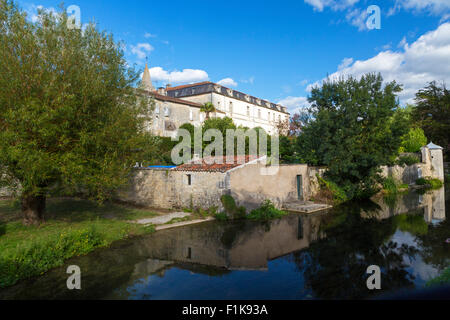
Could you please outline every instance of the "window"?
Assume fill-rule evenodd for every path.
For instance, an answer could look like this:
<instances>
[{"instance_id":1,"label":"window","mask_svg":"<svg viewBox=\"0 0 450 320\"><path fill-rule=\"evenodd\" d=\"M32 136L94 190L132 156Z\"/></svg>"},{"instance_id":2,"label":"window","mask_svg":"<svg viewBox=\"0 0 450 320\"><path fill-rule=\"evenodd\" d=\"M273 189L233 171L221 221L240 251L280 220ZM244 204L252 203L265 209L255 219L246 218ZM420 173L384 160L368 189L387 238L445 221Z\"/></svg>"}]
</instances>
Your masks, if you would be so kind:
<instances>
[{"instance_id":1,"label":"window","mask_svg":"<svg viewBox=\"0 0 450 320\"><path fill-rule=\"evenodd\" d=\"M261 118L261 111L262 110L258 109L258 118Z\"/></svg>"},{"instance_id":2,"label":"window","mask_svg":"<svg viewBox=\"0 0 450 320\"><path fill-rule=\"evenodd\" d=\"M165 117L169 117L170 115L170 108L169 107L165 107L164 110L164 115Z\"/></svg>"},{"instance_id":3,"label":"window","mask_svg":"<svg viewBox=\"0 0 450 320\"><path fill-rule=\"evenodd\" d=\"M270 122L270 112L268 112L268 119Z\"/></svg>"},{"instance_id":4,"label":"window","mask_svg":"<svg viewBox=\"0 0 450 320\"><path fill-rule=\"evenodd\" d=\"M159 106L156 106L155 109L155 114L156 118L159 118L160 109Z\"/></svg>"},{"instance_id":5,"label":"window","mask_svg":"<svg viewBox=\"0 0 450 320\"><path fill-rule=\"evenodd\" d=\"M189 118L191 122L193 119L193 111L191 110L189 110Z\"/></svg>"},{"instance_id":6,"label":"window","mask_svg":"<svg viewBox=\"0 0 450 320\"><path fill-rule=\"evenodd\" d=\"M233 104L231 101L229 104L229 113L231 113L232 115L233 111Z\"/></svg>"},{"instance_id":7,"label":"window","mask_svg":"<svg viewBox=\"0 0 450 320\"><path fill-rule=\"evenodd\" d=\"M192 179L191 174L187 174L187 183L188 185L192 185Z\"/></svg>"},{"instance_id":8,"label":"window","mask_svg":"<svg viewBox=\"0 0 450 320\"><path fill-rule=\"evenodd\" d=\"M251 107L247 106L247 116L250 116L250 108Z\"/></svg>"}]
</instances>

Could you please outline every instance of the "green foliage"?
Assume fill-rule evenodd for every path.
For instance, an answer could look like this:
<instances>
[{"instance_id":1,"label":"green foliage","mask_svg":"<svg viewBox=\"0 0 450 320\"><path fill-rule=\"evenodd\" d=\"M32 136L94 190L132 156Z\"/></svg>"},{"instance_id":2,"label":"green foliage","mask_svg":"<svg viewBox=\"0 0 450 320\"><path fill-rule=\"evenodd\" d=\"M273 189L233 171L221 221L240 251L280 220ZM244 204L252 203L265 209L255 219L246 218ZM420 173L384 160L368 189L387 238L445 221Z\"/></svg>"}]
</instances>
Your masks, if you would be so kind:
<instances>
[{"instance_id":1,"label":"green foliage","mask_svg":"<svg viewBox=\"0 0 450 320\"><path fill-rule=\"evenodd\" d=\"M419 152L421 147L425 146L427 143L427 138L422 128L411 128L407 134L402 137L402 141L399 150L400 153L408 152L412 153L417 152Z\"/></svg>"},{"instance_id":2,"label":"green foliage","mask_svg":"<svg viewBox=\"0 0 450 320\"><path fill-rule=\"evenodd\" d=\"M346 194L346 192L335 183L333 181L327 180L323 178L317 174L316 176L318 180L321 190L324 191L330 195L334 204L336 205L340 204L349 200Z\"/></svg>"},{"instance_id":3,"label":"green foliage","mask_svg":"<svg viewBox=\"0 0 450 320\"><path fill-rule=\"evenodd\" d=\"M248 216L247 214L247 219L254 220L260 220L264 221L268 220L277 219L287 215L287 212L280 210L275 208L274 204L269 200L265 200L261 206L260 208L251 211L251 212Z\"/></svg>"},{"instance_id":4,"label":"green foliage","mask_svg":"<svg viewBox=\"0 0 450 320\"><path fill-rule=\"evenodd\" d=\"M225 221L229 220L228 215L224 212L219 212L214 215L215 219L216 219L220 221Z\"/></svg>"},{"instance_id":5,"label":"green foliage","mask_svg":"<svg viewBox=\"0 0 450 320\"><path fill-rule=\"evenodd\" d=\"M134 85L139 77L139 72L128 68L121 45L115 41L112 35L97 30L94 23L82 30L67 28L67 15L62 7L59 18L43 10L39 10L39 19L32 23L13 1L0 0L0 164L0 182L15 187L14 181L20 182L24 194L31 196L45 195L49 192L71 194L83 192L86 196L101 201L110 197L114 190L126 182L129 173L148 143L149 135L144 128L148 117L142 116L150 114L151 100L144 97L138 98Z\"/></svg>"},{"instance_id":6,"label":"green foliage","mask_svg":"<svg viewBox=\"0 0 450 320\"><path fill-rule=\"evenodd\" d=\"M450 283L450 267L448 267L437 277L428 281L426 284L427 287L437 286L446 285Z\"/></svg>"},{"instance_id":7,"label":"green foliage","mask_svg":"<svg viewBox=\"0 0 450 320\"><path fill-rule=\"evenodd\" d=\"M64 232L48 238L41 242L29 243L19 248L9 255L0 255L0 287L5 287L13 284L20 279L27 278L41 274L50 269L63 264L66 259L75 256L87 254L96 248L105 246L108 244L96 230L94 226L89 227L91 228L66 232Z\"/></svg>"},{"instance_id":8,"label":"green foliage","mask_svg":"<svg viewBox=\"0 0 450 320\"><path fill-rule=\"evenodd\" d=\"M444 155L448 158L450 150L450 135L448 134L450 131L450 91L446 88L445 84L439 85L434 81L429 83L426 87L418 91L415 98L416 106L412 111L412 118L423 130L427 138L437 144L443 147Z\"/></svg>"},{"instance_id":9,"label":"green foliage","mask_svg":"<svg viewBox=\"0 0 450 320\"><path fill-rule=\"evenodd\" d=\"M346 199L361 198L367 198L378 191L378 184L380 180L379 167L387 163L398 154L402 136L409 130L409 121L404 112L399 112L397 95L401 90L401 86L394 81L383 85L382 75L366 74L359 80L352 77L325 81L322 87L317 87L312 90L309 100L311 104L312 118L303 128L303 132L298 138L297 151L300 157L309 164L327 166L327 179L337 184L346 194Z\"/></svg>"},{"instance_id":10,"label":"green foliage","mask_svg":"<svg viewBox=\"0 0 450 320\"><path fill-rule=\"evenodd\" d=\"M424 217L420 215L416 215L400 214L402 215L397 215L393 217L393 222L397 227L400 231L408 232L414 235L424 235L428 233L428 225L424 219Z\"/></svg>"},{"instance_id":11,"label":"green foliage","mask_svg":"<svg viewBox=\"0 0 450 320\"><path fill-rule=\"evenodd\" d=\"M407 184L401 184L392 177L388 177L384 179L382 184L383 186L383 191L388 194L391 195L396 195L400 190L409 188L409 185Z\"/></svg>"},{"instance_id":12,"label":"green foliage","mask_svg":"<svg viewBox=\"0 0 450 320\"><path fill-rule=\"evenodd\" d=\"M432 189L438 189L442 187L443 186L443 182L436 178L426 177L424 178L420 178L416 180L416 184L419 185L425 186Z\"/></svg>"},{"instance_id":13,"label":"green foliage","mask_svg":"<svg viewBox=\"0 0 450 320\"><path fill-rule=\"evenodd\" d=\"M403 166L409 166L418 163L420 163L420 160L418 156L416 155L403 155L398 158L395 163L398 165Z\"/></svg>"},{"instance_id":14,"label":"green foliage","mask_svg":"<svg viewBox=\"0 0 450 320\"><path fill-rule=\"evenodd\" d=\"M246 214L246 210L245 207L239 206L241 207L237 207L237 206L234 199L231 195L222 195L221 198L221 202L224 208L226 215L232 219L241 219L245 218Z\"/></svg>"},{"instance_id":15,"label":"green foliage","mask_svg":"<svg viewBox=\"0 0 450 320\"><path fill-rule=\"evenodd\" d=\"M209 114L216 111L216 109L214 105L210 102L206 102L208 103L203 104L200 110L202 112L206 113L206 119L210 119L210 118Z\"/></svg>"},{"instance_id":16,"label":"green foliage","mask_svg":"<svg viewBox=\"0 0 450 320\"><path fill-rule=\"evenodd\" d=\"M134 235L146 234L154 232L154 227L131 224L126 221L151 217L156 213L109 203L99 206L94 202L72 199L49 199L46 223L40 227L33 226L29 227L23 226L20 220L20 207L13 205L11 201L0 200L0 224L3 234L0 234L0 287L12 285L19 280L42 274L52 268L62 265L65 260L74 256L87 254L97 248L106 246L115 241Z\"/></svg>"}]
</instances>

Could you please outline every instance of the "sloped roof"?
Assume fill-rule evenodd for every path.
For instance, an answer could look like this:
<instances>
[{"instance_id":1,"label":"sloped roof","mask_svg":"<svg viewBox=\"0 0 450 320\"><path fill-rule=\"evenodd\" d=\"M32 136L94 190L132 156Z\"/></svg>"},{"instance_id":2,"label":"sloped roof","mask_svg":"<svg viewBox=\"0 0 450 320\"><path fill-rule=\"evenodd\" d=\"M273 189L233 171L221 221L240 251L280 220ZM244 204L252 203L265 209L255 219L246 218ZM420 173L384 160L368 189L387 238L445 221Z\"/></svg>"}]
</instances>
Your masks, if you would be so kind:
<instances>
[{"instance_id":1,"label":"sloped roof","mask_svg":"<svg viewBox=\"0 0 450 320\"><path fill-rule=\"evenodd\" d=\"M171 170L178 171L183 171L206 172L220 172L224 173L232 169L242 165L258 159L262 159L264 157L259 157L255 155L247 155L243 156L234 156L232 163L227 163L227 156L217 157L209 157L187 163L179 166Z\"/></svg>"},{"instance_id":2,"label":"sloped roof","mask_svg":"<svg viewBox=\"0 0 450 320\"><path fill-rule=\"evenodd\" d=\"M431 142L427 145L428 149L433 150L438 149L442 150L443 149L442 147L435 144Z\"/></svg>"}]
</instances>

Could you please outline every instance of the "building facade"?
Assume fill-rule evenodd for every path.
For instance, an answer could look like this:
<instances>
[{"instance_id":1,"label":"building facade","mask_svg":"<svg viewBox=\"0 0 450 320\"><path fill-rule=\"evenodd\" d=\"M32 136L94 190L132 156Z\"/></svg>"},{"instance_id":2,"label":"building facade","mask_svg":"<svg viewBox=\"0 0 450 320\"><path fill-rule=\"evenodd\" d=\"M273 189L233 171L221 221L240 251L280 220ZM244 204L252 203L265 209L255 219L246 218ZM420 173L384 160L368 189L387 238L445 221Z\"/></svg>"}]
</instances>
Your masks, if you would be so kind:
<instances>
[{"instance_id":1,"label":"building facade","mask_svg":"<svg viewBox=\"0 0 450 320\"><path fill-rule=\"evenodd\" d=\"M212 82L203 82L173 87L168 85L164 88L154 88L151 79L150 71L146 65L140 89L146 94L154 98L155 102L155 107L153 117L153 123L149 126L149 130L160 136L175 136L178 128L185 123L190 123L196 126L200 126L206 118L205 114L200 111L202 105L208 102L212 103L217 110L211 114L211 117L230 117L236 125L249 128L261 127L270 135L278 133L278 128L281 123L288 123L290 115L286 107L261 99L237 91Z\"/></svg>"}]
</instances>

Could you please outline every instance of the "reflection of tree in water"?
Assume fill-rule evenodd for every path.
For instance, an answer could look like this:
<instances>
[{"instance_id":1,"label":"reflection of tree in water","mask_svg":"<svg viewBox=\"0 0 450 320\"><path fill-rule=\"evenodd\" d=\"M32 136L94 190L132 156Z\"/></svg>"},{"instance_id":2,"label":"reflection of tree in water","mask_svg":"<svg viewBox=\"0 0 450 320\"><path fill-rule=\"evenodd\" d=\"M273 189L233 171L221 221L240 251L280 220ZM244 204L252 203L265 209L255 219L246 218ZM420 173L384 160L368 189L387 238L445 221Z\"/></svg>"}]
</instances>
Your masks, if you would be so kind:
<instances>
[{"instance_id":1,"label":"reflection of tree in water","mask_svg":"<svg viewBox=\"0 0 450 320\"><path fill-rule=\"evenodd\" d=\"M440 272L441 271L446 268L450 265L449 253L450 249L450 244L445 243L446 239L450 237L450 220L446 219L438 224L432 225L434 224L429 225L427 234L417 236L417 242L421 249L420 253L425 263L430 264L437 268Z\"/></svg>"},{"instance_id":2,"label":"reflection of tree in water","mask_svg":"<svg viewBox=\"0 0 450 320\"><path fill-rule=\"evenodd\" d=\"M393 290L413 286L413 277L405 270L406 266L403 262L403 256L413 256L417 252L415 248L404 244L400 246L396 243L388 240L396 231L396 227L392 219L380 220L362 218L360 214L361 207L351 204L334 210L333 214L327 216L323 221L326 238L312 244L308 249L293 254L293 258L299 270L303 272L306 287L312 290L317 298L330 299L338 297L343 299L362 298L371 296L381 292L368 290L366 285L367 275L366 270L369 265L377 265L381 267L382 290Z\"/></svg>"}]
</instances>

